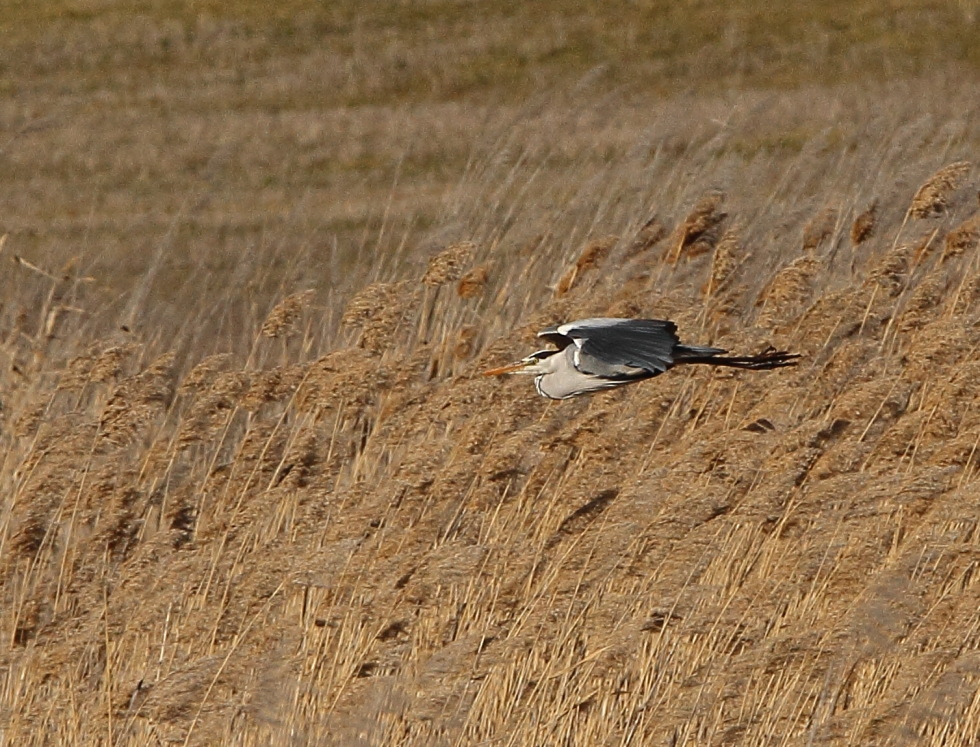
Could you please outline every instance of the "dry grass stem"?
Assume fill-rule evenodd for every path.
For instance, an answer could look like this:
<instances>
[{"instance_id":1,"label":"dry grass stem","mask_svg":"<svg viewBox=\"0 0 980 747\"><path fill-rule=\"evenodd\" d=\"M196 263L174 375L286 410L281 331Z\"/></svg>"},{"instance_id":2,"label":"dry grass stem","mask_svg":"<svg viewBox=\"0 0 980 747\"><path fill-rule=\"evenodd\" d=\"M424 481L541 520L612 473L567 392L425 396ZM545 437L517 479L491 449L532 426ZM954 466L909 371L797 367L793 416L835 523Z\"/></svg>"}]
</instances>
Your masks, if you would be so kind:
<instances>
[{"instance_id":1,"label":"dry grass stem","mask_svg":"<svg viewBox=\"0 0 980 747\"><path fill-rule=\"evenodd\" d=\"M924 219L940 214L946 210L950 197L962 184L966 176L972 168L972 164L967 161L958 161L947 165L936 172L923 183L914 196L907 213L914 218Z\"/></svg>"},{"instance_id":2,"label":"dry grass stem","mask_svg":"<svg viewBox=\"0 0 980 747\"><path fill-rule=\"evenodd\" d=\"M667 259L670 264L675 264L682 258L688 258L712 251L721 234L722 225L728 214L721 209L725 199L724 192L714 191L702 197L675 232L672 242L672 247Z\"/></svg>"},{"instance_id":3,"label":"dry grass stem","mask_svg":"<svg viewBox=\"0 0 980 747\"><path fill-rule=\"evenodd\" d=\"M489 278L489 269L487 265L481 265L466 273L461 277L457 286L457 295L461 298L467 299L478 297L483 294L486 285Z\"/></svg>"},{"instance_id":4,"label":"dry grass stem","mask_svg":"<svg viewBox=\"0 0 980 747\"><path fill-rule=\"evenodd\" d=\"M726 230L717 244L713 255L709 279L703 290L706 296L710 296L725 288L730 282L736 270L746 260L744 248L740 246L737 227L731 227Z\"/></svg>"},{"instance_id":5,"label":"dry grass stem","mask_svg":"<svg viewBox=\"0 0 980 747\"><path fill-rule=\"evenodd\" d=\"M658 217L654 216L646 221L630 242L624 257L628 259L651 249L656 246L669 235L669 229Z\"/></svg>"},{"instance_id":6,"label":"dry grass stem","mask_svg":"<svg viewBox=\"0 0 980 747\"><path fill-rule=\"evenodd\" d=\"M275 338L291 333L303 310L309 306L315 292L311 289L290 295L274 307L267 317L260 330L260 335L264 337Z\"/></svg>"},{"instance_id":7,"label":"dry grass stem","mask_svg":"<svg viewBox=\"0 0 980 747\"><path fill-rule=\"evenodd\" d=\"M855 218L852 224L850 232L850 238L853 245L858 246L871 238L875 233L878 223L878 200L876 199L863 211Z\"/></svg>"},{"instance_id":8,"label":"dry grass stem","mask_svg":"<svg viewBox=\"0 0 980 747\"><path fill-rule=\"evenodd\" d=\"M430 286L440 286L459 279L474 257L477 247L473 242L465 241L451 245L430 259L427 269L422 279L423 284Z\"/></svg>"},{"instance_id":9,"label":"dry grass stem","mask_svg":"<svg viewBox=\"0 0 980 747\"><path fill-rule=\"evenodd\" d=\"M976 212L949 232L944 239L943 260L977 251L980 246L980 212Z\"/></svg>"},{"instance_id":10,"label":"dry grass stem","mask_svg":"<svg viewBox=\"0 0 980 747\"><path fill-rule=\"evenodd\" d=\"M826 241L832 236L836 228L838 217L838 213L836 209L829 207L819 211L803 228L802 248L805 253L813 253Z\"/></svg>"},{"instance_id":11,"label":"dry grass stem","mask_svg":"<svg viewBox=\"0 0 980 747\"><path fill-rule=\"evenodd\" d=\"M379 352L391 344L397 331L409 322L420 300L415 284L408 280L395 283L375 283L368 286L352 298L345 310L342 319L343 325L360 328L361 333L359 344L366 349Z\"/></svg>"},{"instance_id":12,"label":"dry grass stem","mask_svg":"<svg viewBox=\"0 0 980 747\"><path fill-rule=\"evenodd\" d=\"M561 296L573 289L581 278L588 272L598 268L618 241L618 237L612 236L589 242L583 249L573 266L561 277L556 286L556 295Z\"/></svg>"},{"instance_id":13,"label":"dry grass stem","mask_svg":"<svg viewBox=\"0 0 980 747\"><path fill-rule=\"evenodd\" d=\"M779 321L787 321L802 312L804 303L811 297L813 279L821 265L821 261L809 256L804 256L795 260L777 273L764 289L757 303L763 307L760 319L761 326L769 326Z\"/></svg>"}]
</instances>

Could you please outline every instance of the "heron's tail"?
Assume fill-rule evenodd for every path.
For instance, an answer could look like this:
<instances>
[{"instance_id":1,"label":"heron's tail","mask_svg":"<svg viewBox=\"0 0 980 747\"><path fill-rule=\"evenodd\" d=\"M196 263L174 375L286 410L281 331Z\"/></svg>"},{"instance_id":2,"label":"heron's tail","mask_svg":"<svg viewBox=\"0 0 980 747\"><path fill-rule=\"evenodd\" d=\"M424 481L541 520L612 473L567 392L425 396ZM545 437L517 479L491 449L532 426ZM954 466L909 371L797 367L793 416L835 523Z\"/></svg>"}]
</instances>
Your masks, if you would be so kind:
<instances>
[{"instance_id":1,"label":"heron's tail","mask_svg":"<svg viewBox=\"0 0 980 747\"><path fill-rule=\"evenodd\" d=\"M674 350L674 364L702 364L724 366L754 370L766 370L797 365L800 355L791 353L787 351L779 351L771 347L756 355L750 356L726 356L727 351L722 349L679 345Z\"/></svg>"}]
</instances>

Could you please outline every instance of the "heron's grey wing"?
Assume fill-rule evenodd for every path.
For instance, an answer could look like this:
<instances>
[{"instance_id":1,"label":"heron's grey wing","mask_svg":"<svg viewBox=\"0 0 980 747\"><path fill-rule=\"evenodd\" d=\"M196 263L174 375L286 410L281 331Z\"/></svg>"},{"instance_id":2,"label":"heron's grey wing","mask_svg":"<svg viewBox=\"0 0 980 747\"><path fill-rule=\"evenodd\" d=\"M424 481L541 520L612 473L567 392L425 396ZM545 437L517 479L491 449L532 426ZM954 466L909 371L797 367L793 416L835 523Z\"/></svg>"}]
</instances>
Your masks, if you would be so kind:
<instances>
[{"instance_id":1,"label":"heron's grey wing","mask_svg":"<svg viewBox=\"0 0 980 747\"><path fill-rule=\"evenodd\" d=\"M597 318L582 320L559 326L556 331L573 339L580 352L578 366L580 370L602 376L617 376L634 379L640 369L650 375L662 373L674 365L674 351L679 342L674 323L666 320Z\"/></svg>"},{"instance_id":2,"label":"heron's grey wing","mask_svg":"<svg viewBox=\"0 0 980 747\"><path fill-rule=\"evenodd\" d=\"M591 377L596 377L607 381L623 383L640 378L647 378L653 373L660 373L649 371L646 367L623 363L612 363L597 356L591 355L575 346L571 348L574 365L578 371Z\"/></svg>"}]
</instances>

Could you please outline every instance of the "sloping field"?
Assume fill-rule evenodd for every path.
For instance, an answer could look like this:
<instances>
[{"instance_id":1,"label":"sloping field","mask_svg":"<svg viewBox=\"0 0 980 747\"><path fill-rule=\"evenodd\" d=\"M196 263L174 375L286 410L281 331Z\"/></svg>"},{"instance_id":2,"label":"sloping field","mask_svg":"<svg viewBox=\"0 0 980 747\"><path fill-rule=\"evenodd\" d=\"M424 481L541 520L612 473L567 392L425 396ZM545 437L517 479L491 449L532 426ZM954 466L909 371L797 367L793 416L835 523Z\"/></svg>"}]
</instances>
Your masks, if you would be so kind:
<instances>
[{"instance_id":1,"label":"sloping field","mask_svg":"<svg viewBox=\"0 0 980 747\"><path fill-rule=\"evenodd\" d=\"M809 73L776 90L756 84L652 96L620 71L611 86L570 66L548 91L481 89L492 101L444 96L385 108L380 94L277 113L257 124L217 97L213 114L200 87L183 98L162 75L155 105L122 96L105 125L135 138L127 157L92 130L9 124L47 115L6 103L7 212L0 264L0 743L13 744L635 745L972 744L980 730L980 178L980 86L975 69L954 54L950 66L884 80L829 82ZM752 354L771 344L803 354L799 367L766 373L686 367L620 390L556 403L537 397L530 380L481 378L479 372L535 350L534 331L557 322L593 315L673 318L684 340ZM318 187L304 181L319 150L358 156ZM38 63L32 91L96 116L55 85L62 79ZM272 54L263 69L279 71L279 97L313 73L276 65ZM142 18L132 48L144 49L156 20Z\"/></svg>"}]
</instances>

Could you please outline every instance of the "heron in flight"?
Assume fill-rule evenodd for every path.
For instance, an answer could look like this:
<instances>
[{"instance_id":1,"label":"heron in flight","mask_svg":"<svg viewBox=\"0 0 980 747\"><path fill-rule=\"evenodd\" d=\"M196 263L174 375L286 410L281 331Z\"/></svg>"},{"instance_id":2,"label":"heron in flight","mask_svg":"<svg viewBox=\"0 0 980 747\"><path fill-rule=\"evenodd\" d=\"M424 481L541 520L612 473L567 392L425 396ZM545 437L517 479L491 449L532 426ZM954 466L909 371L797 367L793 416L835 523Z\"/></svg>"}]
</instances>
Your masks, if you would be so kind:
<instances>
[{"instance_id":1,"label":"heron in flight","mask_svg":"<svg viewBox=\"0 0 980 747\"><path fill-rule=\"evenodd\" d=\"M556 349L538 350L517 363L483 372L488 376L507 374L529 374L535 376L535 385L539 394L550 399L565 399L654 377L679 364L703 364L755 370L767 370L796 365L799 355L770 348L755 356L727 356L725 349L681 344L673 322L664 320L612 318L589 318L556 326L539 332L538 336L555 345Z\"/></svg>"}]
</instances>

